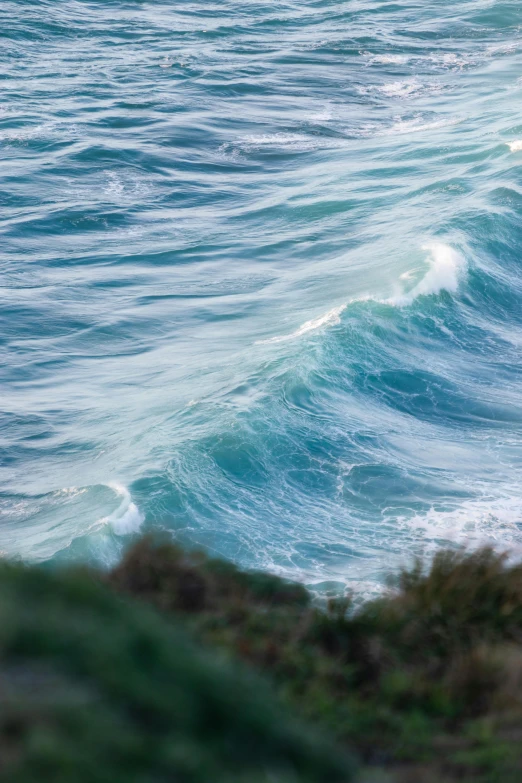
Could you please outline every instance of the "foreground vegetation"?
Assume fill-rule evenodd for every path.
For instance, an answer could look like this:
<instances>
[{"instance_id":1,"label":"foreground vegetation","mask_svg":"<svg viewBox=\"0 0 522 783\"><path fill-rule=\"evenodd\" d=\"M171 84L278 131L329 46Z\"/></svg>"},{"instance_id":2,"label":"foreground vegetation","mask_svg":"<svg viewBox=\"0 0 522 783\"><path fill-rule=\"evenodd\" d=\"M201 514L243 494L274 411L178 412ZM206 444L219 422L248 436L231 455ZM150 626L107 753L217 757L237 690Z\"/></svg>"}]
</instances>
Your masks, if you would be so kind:
<instances>
[{"instance_id":1,"label":"foreground vegetation","mask_svg":"<svg viewBox=\"0 0 522 783\"><path fill-rule=\"evenodd\" d=\"M38 569L3 564L0 568L0 780L16 783L268 783L329 782L351 780L351 761L302 727L278 705L261 681L196 647L181 629L171 627L154 610L124 601L84 573L50 574Z\"/></svg>"},{"instance_id":2,"label":"foreground vegetation","mask_svg":"<svg viewBox=\"0 0 522 783\"><path fill-rule=\"evenodd\" d=\"M442 551L426 570L420 562L397 576L387 594L356 609L347 599L331 600L326 610L314 606L306 589L266 574L242 572L230 564L176 548L172 543L140 542L107 578L113 588L154 605L175 624L182 622L207 646L224 650L230 658L243 660L272 679L282 699L298 713L345 748L356 752L367 777L410 783L437 783L467 780L479 783L522 781L522 565L509 565L504 557L487 548L475 553Z\"/></svg>"},{"instance_id":3,"label":"foreground vegetation","mask_svg":"<svg viewBox=\"0 0 522 783\"><path fill-rule=\"evenodd\" d=\"M231 564L177 548L171 542L143 539L130 550L120 565L109 574L81 571L55 572L9 564L0 565L0 779L22 783L121 783L151 783L173 781L184 783L350 783L450 783L460 781L513 783L522 779L522 569L488 549L475 553L441 552L427 569L419 563L398 576L388 594L355 608L348 599L331 600L327 608L314 606L306 589L273 576L240 571Z\"/></svg>"}]
</instances>

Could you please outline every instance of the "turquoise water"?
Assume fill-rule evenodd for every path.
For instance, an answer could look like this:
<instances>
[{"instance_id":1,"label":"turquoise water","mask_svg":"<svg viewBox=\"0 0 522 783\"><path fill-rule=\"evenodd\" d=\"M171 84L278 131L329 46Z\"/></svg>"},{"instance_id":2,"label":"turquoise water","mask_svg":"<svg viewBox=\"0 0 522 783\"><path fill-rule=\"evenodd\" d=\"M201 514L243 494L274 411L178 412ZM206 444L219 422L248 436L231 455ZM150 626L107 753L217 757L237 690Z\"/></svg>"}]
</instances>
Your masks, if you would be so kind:
<instances>
[{"instance_id":1,"label":"turquoise water","mask_svg":"<svg viewBox=\"0 0 522 783\"><path fill-rule=\"evenodd\" d=\"M1 287L1 444L0 549L28 560L114 562L138 530L167 529L184 543L201 545L247 566L265 567L317 585L345 583L370 592L396 563L450 542L488 542L517 549L522 545L522 6L519 1L383 2L368 0L153 2L129 0L4 0L0 7Z\"/></svg>"}]
</instances>

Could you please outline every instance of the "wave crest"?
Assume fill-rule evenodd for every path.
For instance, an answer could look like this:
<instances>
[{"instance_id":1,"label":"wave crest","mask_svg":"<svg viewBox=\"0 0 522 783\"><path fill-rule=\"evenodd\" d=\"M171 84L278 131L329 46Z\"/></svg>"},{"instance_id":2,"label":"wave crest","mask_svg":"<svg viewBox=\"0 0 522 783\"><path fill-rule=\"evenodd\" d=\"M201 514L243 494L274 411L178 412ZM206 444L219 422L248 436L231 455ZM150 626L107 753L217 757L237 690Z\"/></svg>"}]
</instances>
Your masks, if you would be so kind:
<instances>
[{"instance_id":1,"label":"wave crest","mask_svg":"<svg viewBox=\"0 0 522 783\"><path fill-rule=\"evenodd\" d=\"M281 335L270 338L264 340L256 341L256 344L276 343L294 339L303 335L309 332L314 331L324 326L334 325L340 323L340 316L349 303L345 303L316 318L303 323L298 329L291 333L286 335Z\"/></svg>"},{"instance_id":2,"label":"wave crest","mask_svg":"<svg viewBox=\"0 0 522 783\"><path fill-rule=\"evenodd\" d=\"M257 344L279 343L295 339L322 327L340 324L340 316L350 304L363 301L373 301L397 307L403 307L412 304L418 297L439 294L444 290L450 293L456 293L462 273L466 266L466 260L460 252L443 243L430 243L421 249L428 251L429 269L418 283L409 291L402 290L390 297L383 299L372 296L357 297L346 302L313 319L308 320L292 333L256 341ZM406 273L400 277L408 280L413 273Z\"/></svg>"},{"instance_id":3,"label":"wave crest","mask_svg":"<svg viewBox=\"0 0 522 783\"><path fill-rule=\"evenodd\" d=\"M122 499L121 503L113 513L104 519L105 524L110 524L117 535L124 535L137 532L139 531L144 520L144 516L133 501L129 490L124 486L117 483L111 483L107 485L118 494Z\"/></svg>"},{"instance_id":4,"label":"wave crest","mask_svg":"<svg viewBox=\"0 0 522 783\"><path fill-rule=\"evenodd\" d=\"M428 259L430 267L422 279L409 292L402 292L386 299L384 303L400 307L409 305L420 296L439 294L444 290L452 294L457 291L462 270L465 268L466 263L463 255L448 245L441 243L433 243L422 247L430 253Z\"/></svg>"}]
</instances>

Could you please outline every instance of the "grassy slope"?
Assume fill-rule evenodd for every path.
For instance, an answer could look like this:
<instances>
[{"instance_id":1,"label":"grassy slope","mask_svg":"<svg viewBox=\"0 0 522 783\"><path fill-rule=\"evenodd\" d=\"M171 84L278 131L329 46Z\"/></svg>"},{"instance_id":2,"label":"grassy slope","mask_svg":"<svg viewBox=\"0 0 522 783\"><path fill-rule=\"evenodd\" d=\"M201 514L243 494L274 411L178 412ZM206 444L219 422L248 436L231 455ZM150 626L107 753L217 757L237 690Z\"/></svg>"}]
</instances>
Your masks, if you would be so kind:
<instances>
[{"instance_id":1,"label":"grassy slope","mask_svg":"<svg viewBox=\"0 0 522 783\"><path fill-rule=\"evenodd\" d=\"M0 566L0 779L14 783L229 783L300 783L350 781L352 764L316 735L309 734L283 710L263 681L194 645L185 632L138 602L130 602L101 585L99 576L86 573L48 573L41 569L4 564Z\"/></svg>"},{"instance_id":2,"label":"grassy slope","mask_svg":"<svg viewBox=\"0 0 522 783\"><path fill-rule=\"evenodd\" d=\"M228 563L178 549L172 543L145 539L139 542L109 575L86 571L54 572L6 564L0 565L0 780L16 783L146 783L318 783L360 781L404 783L514 783L522 778L522 570L487 549L474 554L440 553L426 572L420 564L398 576L392 593L356 609L346 600L332 601L325 611L313 606L305 589L270 575L243 572ZM308 722L307 730L292 715ZM356 774L353 756L361 761Z\"/></svg>"},{"instance_id":3,"label":"grassy slope","mask_svg":"<svg viewBox=\"0 0 522 783\"><path fill-rule=\"evenodd\" d=\"M332 601L326 612L313 607L304 588L267 575L243 573L230 564L183 551L171 544L144 540L128 553L123 563L107 577L112 588L151 603L177 623L182 622L206 645L224 650L233 659L242 659L271 678L283 699L297 712L348 748L355 749L373 780L376 768L384 769L391 780L418 783L468 780L477 783L516 782L522 778L522 566L509 566L504 558L487 549L474 554L441 552L426 573L420 563L395 579L395 591L356 610L345 600Z\"/></svg>"}]
</instances>

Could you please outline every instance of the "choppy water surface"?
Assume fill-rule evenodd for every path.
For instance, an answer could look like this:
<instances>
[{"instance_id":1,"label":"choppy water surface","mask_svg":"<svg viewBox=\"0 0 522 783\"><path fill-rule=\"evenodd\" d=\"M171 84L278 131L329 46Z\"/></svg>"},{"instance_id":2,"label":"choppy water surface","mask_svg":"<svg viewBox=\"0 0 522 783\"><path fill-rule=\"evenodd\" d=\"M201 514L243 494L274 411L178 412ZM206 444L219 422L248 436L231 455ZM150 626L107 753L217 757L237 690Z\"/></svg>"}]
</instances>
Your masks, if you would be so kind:
<instances>
[{"instance_id":1,"label":"choppy water surface","mask_svg":"<svg viewBox=\"0 0 522 783\"><path fill-rule=\"evenodd\" d=\"M393 564L450 541L488 541L515 548L522 544L522 6L519 1L378 2L374 0L147 2L115 0L3 0L0 6L1 304L1 550L28 559L86 559L112 563L136 530L166 528L186 543L202 545L247 566L270 568L317 585L344 582L370 590Z\"/></svg>"}]
</instances>

